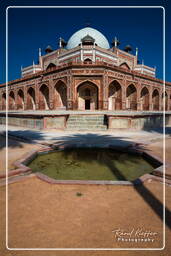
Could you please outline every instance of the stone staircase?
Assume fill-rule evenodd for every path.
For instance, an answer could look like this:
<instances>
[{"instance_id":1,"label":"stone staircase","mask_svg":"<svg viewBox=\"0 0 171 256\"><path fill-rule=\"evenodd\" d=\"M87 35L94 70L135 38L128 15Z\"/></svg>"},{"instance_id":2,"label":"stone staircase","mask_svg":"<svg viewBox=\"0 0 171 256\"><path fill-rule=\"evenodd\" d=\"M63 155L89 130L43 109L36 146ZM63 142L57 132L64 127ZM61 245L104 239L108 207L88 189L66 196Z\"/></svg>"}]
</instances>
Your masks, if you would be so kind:
<instances>
[{"instance_id":1,"label":"stone staircase","mask_svg":"<svg viewBox=\"0 0 171 256\"><path fill-rule=\"evenodd\" d=\"M81 114L79 115L75 115L71 114L68 119L67 122L66 130L73 131L71 130L84 131L88 131L86 130L93 131L103 131L107 130L107 126L105 123L105 116L103 115L85 115Z\"/></svg>"}]
</instances>

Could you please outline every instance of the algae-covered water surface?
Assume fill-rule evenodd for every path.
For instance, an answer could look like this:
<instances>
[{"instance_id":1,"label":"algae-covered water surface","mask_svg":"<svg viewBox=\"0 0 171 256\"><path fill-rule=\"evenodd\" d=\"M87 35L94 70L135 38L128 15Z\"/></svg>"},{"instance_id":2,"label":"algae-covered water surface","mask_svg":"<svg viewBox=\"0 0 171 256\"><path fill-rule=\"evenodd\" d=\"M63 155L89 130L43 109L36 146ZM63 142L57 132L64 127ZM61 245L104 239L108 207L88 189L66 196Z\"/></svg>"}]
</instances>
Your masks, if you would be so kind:
<instances>
[{"instance_id":1,"label":"algae-covered water surface","mask_svg":"<svg viewBox=\"0 0 171 256\"><path fill-rule=\"evenodd\" d=\"M132 181L146 173L150 173L155 168L140 156L125 153L117 152L111 149L83 148L73 148L68 150L53 152L37 156L29 165L33 172L40 172L50 177L60 180L125 180Z\"/></svg>"}]
</instances>

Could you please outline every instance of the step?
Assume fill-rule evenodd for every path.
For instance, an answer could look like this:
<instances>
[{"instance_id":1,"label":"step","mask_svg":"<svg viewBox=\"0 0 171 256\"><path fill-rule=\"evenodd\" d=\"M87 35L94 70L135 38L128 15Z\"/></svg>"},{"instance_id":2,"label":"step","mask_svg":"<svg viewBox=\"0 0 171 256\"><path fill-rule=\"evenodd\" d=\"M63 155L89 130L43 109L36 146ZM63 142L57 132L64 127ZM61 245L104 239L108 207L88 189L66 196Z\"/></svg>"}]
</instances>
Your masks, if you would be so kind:
<instances>
[{"instance_id":1,"label":"step","mask_svg":"<svg viewBox=\"0 0 171 256\"><path fill-rule=\"evenodd\" d=\"M67 120L72 121L91 121L89 120L94 121L102 121L105 119L103 118L70 118Z\"/></svg>"},{"instance_id":2,"label":"step","mask_svg":"<svg viewBox=\"0 0 171 256\"><path fill-rule=\"evenodd\" d=\"M67 125L66 130L77 130L84 131L88 130L90 131L97 130L102 131L107 130L107 126L105 125L104 124L104 115L70 115L67 121Z\"/></svg>"},{"instance_id":3,"label":"step","mask_svg":"<svg viewBox=\"0 0 171 256\"><path fill-rule=\"evenodd\" d=\"M81 123L85 125L90 124L100 124L98 125L103 124L104 124L104 122L98 121L74 121L76 122L72 121L74 122L69 121L68 120L67 125L72 124L80 124Z\"/></svg>"},{"instance_id":4,"label":"step","mask_svg":"<svg viewBox=\"0 0 171 256\"><path fill-rule=\"evenodd\" d=\"M73 128L75 129L71 128L66 128L67 131L74 131L72 130L77 131L92 131L92 128ZM95 132L96 131L103 131L107 130L107 127L102 127L104 128L93 128Z\"/></svg>"},{"instance_id":5,"label":"step","mask_svg":"<svg viewBox=\"0 0 171 256\"><path fill-rule=\"evenodd\" d=\"M68 125L67 128L102 128L107 126L104 125L86 125L88 126L81 125L77 125L71 124L73 125Z\"/></svg>"},{"instance_id":6,"label":"step","mask_svg":"<svg viewBox=\"0 0 171 256\"><path fill-rule=\"evenodd\" d=\"M69 118L72 119L104 119L104 116L76 116L70 115Z\"/></svg>"},{"instance_id":7,"label":"step","mask_svg":"<svg viewBox=\"0 0 171 256\"><path fill-rule=\"evenodd\" d=\"M70 126L65 129L69 130L67 129L74 130L93 130L91 131L96 130L107 130L107 127L106 126L102 126L98 127L100 126L95 127L94 125L94 127L88 126L89 127L76 126L70 127Z\"/></svg>"}]
</instances>

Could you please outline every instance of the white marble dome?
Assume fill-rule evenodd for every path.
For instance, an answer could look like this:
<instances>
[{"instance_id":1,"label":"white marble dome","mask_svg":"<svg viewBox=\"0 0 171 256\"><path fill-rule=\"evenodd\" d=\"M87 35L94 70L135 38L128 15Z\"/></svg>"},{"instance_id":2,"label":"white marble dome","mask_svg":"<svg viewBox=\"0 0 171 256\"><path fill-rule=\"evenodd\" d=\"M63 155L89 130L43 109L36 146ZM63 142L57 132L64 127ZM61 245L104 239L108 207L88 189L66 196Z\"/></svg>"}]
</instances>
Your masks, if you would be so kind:
<instances>
[{"instance_id":1,"label":"white marble dome","mask_svg":"<svg viewBox=\"0 0 171 256\"><path fill-rule=\"evenodd\" d=\"M109 43L105 36L102 33L95 29L88 27L87 27L80 30L79 30L72 35L68 41L66 48L69 49L75 48L76 47L81 43L81 39L88 35L94 38L97 45L102 48L109 49L110 47Z\"/></svg>"}]
</instances>

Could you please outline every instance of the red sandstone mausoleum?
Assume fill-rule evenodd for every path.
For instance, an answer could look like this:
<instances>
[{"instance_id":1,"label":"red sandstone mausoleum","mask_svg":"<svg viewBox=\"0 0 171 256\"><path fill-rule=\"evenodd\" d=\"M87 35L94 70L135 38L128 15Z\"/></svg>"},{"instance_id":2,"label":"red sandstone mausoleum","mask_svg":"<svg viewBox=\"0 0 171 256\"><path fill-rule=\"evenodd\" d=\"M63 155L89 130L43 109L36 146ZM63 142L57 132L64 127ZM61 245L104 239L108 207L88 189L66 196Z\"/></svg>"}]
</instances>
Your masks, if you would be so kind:
<instances>
[{"instance_id":1,"label":"red sandstone mausoleum","mask_svg":"<svg viewBox=\"0 0 171 256\"><path fill-rule=\"evenodd\" d=\"M0 84L0 110L5 110L7 99L8 99L8 110L104 110L114 111L116 110L159 111L163 110L163 99L165 99L165 110L171 110L171 83L165 82L165 92L163 89L163 81L156 78L156 69L148 66L138 63L138 49L136 49L136 53L132 55L132 50L130 46L126 46L124 50L119 49L119 41L115 38L111 48L105 36L100 32L90 27L86 27L78 31L71 36L67 43L61 38L59 40L59 49L53 50L49 45L45 51L45 55L41 55L41 51L39 48L39 63L21 69L21 78L8 82L8 98L6 93L6 84Z\"/></svg>"}]
</instances>

